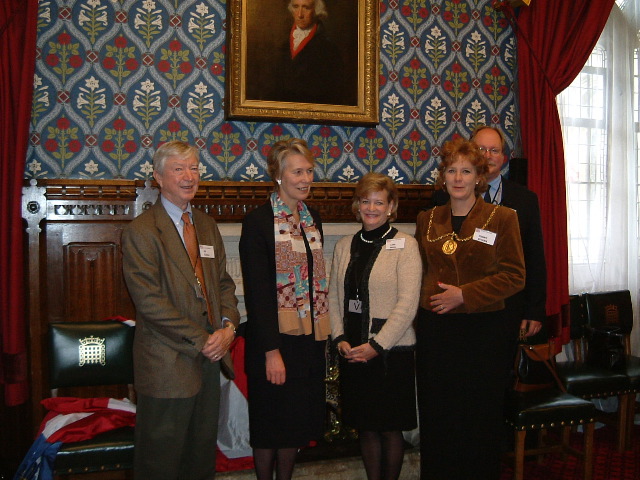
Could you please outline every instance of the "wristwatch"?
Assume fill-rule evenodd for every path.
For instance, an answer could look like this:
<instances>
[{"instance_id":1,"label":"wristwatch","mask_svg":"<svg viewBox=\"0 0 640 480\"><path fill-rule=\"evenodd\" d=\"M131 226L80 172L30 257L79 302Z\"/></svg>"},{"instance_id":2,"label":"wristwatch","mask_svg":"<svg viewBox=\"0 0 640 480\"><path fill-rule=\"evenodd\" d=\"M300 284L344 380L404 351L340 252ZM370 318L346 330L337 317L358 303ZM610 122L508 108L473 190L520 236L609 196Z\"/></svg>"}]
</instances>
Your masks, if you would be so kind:
<instances>
[{"instance_id":1,"label":"wristwatch","mask_svg":"<svg viewBox=\"0 0 640 480\"><path fill-rule=\"evenodd\" d=\"M229 319L224 319L222 323L223 328L231 328L234 334L234 337L236 334L236 328L232 321L228 320Z\"/></svg>"}]
</instances>

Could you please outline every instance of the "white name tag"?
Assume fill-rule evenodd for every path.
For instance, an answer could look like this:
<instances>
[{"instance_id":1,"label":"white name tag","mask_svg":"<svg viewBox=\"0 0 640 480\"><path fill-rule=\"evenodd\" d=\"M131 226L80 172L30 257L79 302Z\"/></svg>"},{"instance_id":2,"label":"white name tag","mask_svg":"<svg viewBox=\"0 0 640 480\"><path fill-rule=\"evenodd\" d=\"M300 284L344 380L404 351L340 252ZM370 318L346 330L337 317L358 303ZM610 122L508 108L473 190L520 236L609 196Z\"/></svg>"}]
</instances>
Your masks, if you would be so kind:
<instances>
[{"instance_id":1,"label":"white name tag","mask_svg":"<svg viewBox=\"0 0 640 480\"><path fill-rule=\"evenodd\" d=\"M395 239L390 239L386 240L386 249L388 250L403 249L405 246L405 238L393 238Z\"/></svg>"},{"instance_id":2,"label":"white name tag","mask_svg":"<svg viewBox=\"0 0 640 480\"><path fill-rule=\"evenodd\" d=\"M476 228L472 239L488 245L494 245L496 238L496 233L482 229Z\"/></svg>"},{"instance_id":3,"label":"white name tag","mask_svg":"<svg viewBox=\"0 0 640 480\"><path fill-rule=\"evenodd\" d=\"M200 255L203 258L215 258L214 246L210 245L201 245L203 244L199 245Z\"/></svg>"},{"instance_id":4,"label":"white name tag","mask_svg":"<svg viewBox=\"0 0 640 480\"><path fill-rule=\"evenodd\" d=\"M356 313L362 313L362 302L359 300L350 299L349 302L349 312Z\"/></svg>"}]
</instances>

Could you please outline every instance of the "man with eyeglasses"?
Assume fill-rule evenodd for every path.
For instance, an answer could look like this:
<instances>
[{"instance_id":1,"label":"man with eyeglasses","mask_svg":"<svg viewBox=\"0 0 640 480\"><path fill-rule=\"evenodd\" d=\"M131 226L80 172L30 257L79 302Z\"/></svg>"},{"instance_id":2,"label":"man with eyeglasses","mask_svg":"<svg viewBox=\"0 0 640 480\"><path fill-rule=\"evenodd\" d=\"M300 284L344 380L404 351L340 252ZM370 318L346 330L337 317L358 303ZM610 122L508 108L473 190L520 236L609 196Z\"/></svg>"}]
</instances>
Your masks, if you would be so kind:
<instances>
[{"instance_id":1,"label":"man with eyeglasses","mask_svg":"<svg viewBox=\"0 0 640 480\"><path fill-rule=\"evenodd\" d=\"M487 180L489 188L485 195L485 201L510 207L516 210L519 222L526 270L526 281L524 290L505 301L507 312L513 315L514 319L519 320L519 327L526 337L537 336L530 341L547 341L544 333L540 335L546 315L546 268L539 205L537 195L523 186L502 176L501 169L507 159L504 153L504 137L501 131L492 127L482 126L475 129L471 138L478 146L488 160Z\"/></svg>"},{"instance_id":2,"label":"man with eyeglasses","mask_svg":"<svg viewBox=\"0 0 640 480\"><path fill-rule=\"evenodd\" d=\"M525 289L504 301L508 317L514 321L509 322L507 335L513 336L515 342L518 337L518 331L523 331L530 344L547 342L547 333L543 327L546 316L546 267L539 205L537 195L525 187L501 175L501 169L507 159L504 153L505 140L501 130L488 126L479 126L473 132L471 138L488 160L488 171L486 177L489 187L483 199L487 202L506 206L516 210L519 222L526 270ZM442 191L436 191L433 197L434 205L444 205L448 200L448 196Z\"/></svg>"}]
</instances>

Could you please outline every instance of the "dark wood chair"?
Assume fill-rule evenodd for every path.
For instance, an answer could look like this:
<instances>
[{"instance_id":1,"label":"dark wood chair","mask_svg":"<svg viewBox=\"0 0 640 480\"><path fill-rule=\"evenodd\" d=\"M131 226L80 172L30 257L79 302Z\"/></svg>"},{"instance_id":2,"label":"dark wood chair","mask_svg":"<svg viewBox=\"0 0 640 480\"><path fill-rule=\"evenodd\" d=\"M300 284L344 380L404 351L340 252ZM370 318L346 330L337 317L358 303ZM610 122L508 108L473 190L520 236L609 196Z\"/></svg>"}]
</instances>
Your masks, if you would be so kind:
<instances>
[{"instance_id":1,"label":"dark wood chair","mask_svg":"<svg viewBox=\"0 0 640 480\"><path fill-rule=\"evenodd\" d=\"M555 453L570 454L582 459L583 476L584 480L591 480L593 472L593 444L595 407L593 403L563 392L558 387L524 393L512 391L508 392L505 399L505 421L514 431L514 450L506 455L514 459L514 480L524 480L524 463L527 456L537 456L540 463L544 454ZM583 426L583 449L579 450L571 446L570 441L571 430L578 426ZM526 435L534 432L538 434L538 439L534 446L527 448ZM560 429L560 441L552 441L548 434L550 429Z\"/></svg>"},{"instance_id":2,"label":"dark wood chair","mask_svg":"<svg viewBox=\"0 0 640 480\"><path fill-rule=\"evenodd\" d=\"M596 409L596 421L615 426L618 432L617 447L619 451L624 451L626 444L629 409L629 399L630 381L628 376L623 372L613 370L587 362L586 357L588 350L588 337L586 333L587 321L587 313L585 299L585 295L574 295L570 297L571 313L571 332L570 353L573 358L567 361L557 363L557 372L568 393L586 400L604 399L610 397L618 397L618 408L614 413Z\"/></svg>"},{"instance_id":3,"label":"dark wood chair","mask_svg":"<svg viewBox=\"0 0 640 480\"><path fill-rule=\"evenodd\" d=\"M624 419L626 423L623 430L624 434L622 449L631 449L631 438L636 410L636 398L640 390L640 357L631 355L631 347L630 338L633 327L633 308L629 290L584 293L584 302L586 307L587 323L590 327L612 326L619 328L619 332L623 335L623 340L625 360L622 366L615 368L616 373L621 373L627 376L629 382L628 391L621 403L620 408L626 408Z\"/></svg>"},{"instance_id":4,"label":"dark wood chair","mask_svg":"<svg viewBox=\"0 0 640 480\"><path fill-rule=\"evenodd\" d=\"M119 321L106 320L86 322L61 322L49 324L49 379L53 397L57 397L61 391L86 392L86 397L109 396L105 386L126 385L130 401L136 401L133 389L133 360L132 356L134 328ZM98 435L88 440L62 444L55 459L54 474L65 475L133 469L134 435L134 427L121 427Z\"/></svg>"}]
</instances>

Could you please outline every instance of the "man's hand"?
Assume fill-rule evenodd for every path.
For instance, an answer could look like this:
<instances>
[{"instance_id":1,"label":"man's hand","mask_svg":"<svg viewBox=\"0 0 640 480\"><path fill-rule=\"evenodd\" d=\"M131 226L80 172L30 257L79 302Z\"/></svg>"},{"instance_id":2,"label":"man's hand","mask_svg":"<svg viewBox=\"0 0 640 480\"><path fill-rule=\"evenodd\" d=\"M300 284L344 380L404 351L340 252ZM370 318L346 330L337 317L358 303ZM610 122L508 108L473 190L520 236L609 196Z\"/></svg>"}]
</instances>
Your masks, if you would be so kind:
<instances>
[{"instance_id":1,"label":"man's hand","mask_svg":"<svg viewBox=\"0 0 640 480\"><path fill-rule=\"evenodd\" d=\"M210 335L202 350L203 355L211 361L213 362L221 360L228 350L235 337L233 330L230 328L220 328Z\"/></svg>"}]
</instances>

